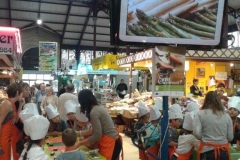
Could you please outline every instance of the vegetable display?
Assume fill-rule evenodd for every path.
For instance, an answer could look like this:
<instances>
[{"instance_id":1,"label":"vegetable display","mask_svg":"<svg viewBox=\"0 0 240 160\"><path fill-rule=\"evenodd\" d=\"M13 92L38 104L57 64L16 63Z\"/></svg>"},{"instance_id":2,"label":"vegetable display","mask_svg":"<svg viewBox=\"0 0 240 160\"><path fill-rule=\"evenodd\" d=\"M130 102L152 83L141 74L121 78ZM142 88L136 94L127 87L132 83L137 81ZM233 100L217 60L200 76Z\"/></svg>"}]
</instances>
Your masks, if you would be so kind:
<instances>
[{"instance_id":1,"label":"vegetable display","mask_svg":"<svg viewBox=\"0 0 240 160\"><path fill-rule=\"evenodd\" d=\"M217 18L217 14L218 0L150 0L129 0L128 5L128 13L126 35L139 36L158 37L175 38L198 39L214 39L215 35L216 26Z\"/></svg>"}]
</instances>

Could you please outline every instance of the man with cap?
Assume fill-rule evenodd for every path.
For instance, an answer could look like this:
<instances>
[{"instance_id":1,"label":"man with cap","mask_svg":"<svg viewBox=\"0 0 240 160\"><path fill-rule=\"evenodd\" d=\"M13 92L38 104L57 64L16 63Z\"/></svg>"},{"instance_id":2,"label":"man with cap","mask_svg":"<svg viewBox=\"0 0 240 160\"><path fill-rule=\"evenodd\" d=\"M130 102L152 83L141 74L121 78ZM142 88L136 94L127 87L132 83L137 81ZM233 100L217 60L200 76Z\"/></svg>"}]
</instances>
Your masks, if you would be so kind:
<instances>
[{"instance_id":1,"label":"man with cap","mask_svg":"<svg viewBox=\"0 0 240 160\"><path fill-rule=\"evenodd\" d=\"M179 136L177 129L181 126L183 117L180 105L178 104L173 104L169 109L169 125L168 129L169 143L168 142L169 147L168 152L169 150L169 158L172 157L172 156L175 151L178 144L178 140Z\"/></svg>"},{"instance_id":2,"label":"man with cap","mask_svg":"<svg viewBox=\"0 0 240 160\"><path fill-rule=\"evenodd\" d=\"M79 104L72 100L68 100L64 105L65 110L67 115L68 120L65 122L67 122L66 125L67 123L67 128L71 128L75 130L77 129L76 126L77 128L76 123L76 122L75 118L76 120L75 114L76 116L76 108L79 107Z\"/></svg>"},{"instance_id":3,"label":"man with cap","mask_svg":"<svg viewBox=\"0 0 240 160\"><path fill-rule=\"evenodd\" d=\"M57 135L62 134L60 133L66 129L66 122L64 120L60 119L59 114L55 107L53 107L50 103L45 109L49 120L50 122L49 131L48 135Z\"/></svg>"},{"instance_id":4,"label":"man with cap","mask_svg":"<svg viewBox=\"0 0 240 160\"><path fill-rule=\"evenodd\" d=\"M234 137L232 141L231 140L231 144L235 144L237 143L236 140L239 130L240 131L237 126L237 116L239 115L240 111L240 97L234 96L233 97L232 96L228 102L228 113L230 116L233 122L233 129Z\"/></svg>"},{"instance_id":5,"label":"man with cap","mask_svg":"<svg viewBox=\"0 0 240 160\"><path fill-rule=\"evenodd\" d=\"M71 100L77 103L78 105L79 101L78 103L78 98L77 96L73 94L74 90L74 86L73 84L69 84L68 86L67 84L66 91L66 92L60 95L58 99L58 109L60 116L60 118L64 120L64 121L68 121L66 120L68 119L66 115L67 115L65 108L65 106L64 106L67 101L70 100Z\"/></svg>"},{"instance_id":6,"label":"man with cap","mask_svg":"<svg viewBox=\"0 0 240 160\"><path fill-rule=\"evenodd\" d=\"M19 160L48 160L48 156L45 153L41 146L44 144L45 137L48 131L49 125L50 124L48 120L44 117L40 115L36 115L32 116L28 115L23 116L22 114L22 118L24 119L29 116L30 117L25 120L24 121L24 129L26 134L30 137L29 141L25 144Z\"/></svg>"},{"instance_id":7,"label":"man with cap","mask_svg":"<svg viewBox=\"0 0 240 160\"><path fill-rule=\"evenodd\" d=\"M183 129L181 130L180 135L178 141L178 146L175 152L171 158L171 160L190 160L190 158L192 154L192 152L195 147L199 147L199 141L192 135L193 127L193 122L194 112L187 112L185 115L185 117L183 125Z\"/></svg>"}]
</instances>

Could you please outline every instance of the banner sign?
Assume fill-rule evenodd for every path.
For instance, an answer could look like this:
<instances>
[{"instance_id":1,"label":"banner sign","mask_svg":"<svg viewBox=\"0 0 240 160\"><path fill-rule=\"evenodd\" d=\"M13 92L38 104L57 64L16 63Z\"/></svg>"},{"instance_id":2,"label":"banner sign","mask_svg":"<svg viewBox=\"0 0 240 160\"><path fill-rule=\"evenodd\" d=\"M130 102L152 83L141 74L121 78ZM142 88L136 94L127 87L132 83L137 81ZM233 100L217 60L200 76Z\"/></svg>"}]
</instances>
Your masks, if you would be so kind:
<instances>
[{"instance_id":1,"label":"banner sign","mask_svg":"<svg viewBox=\"0 0 240 160\"><path fill-rule=\"evenodd\" d=\"M158 47L155 47L155 51L152 57L152 88L153 96L167 96L176 97L183 96L184 94L185 86L184 88L185 80L184 72L185 58L185 52L186 52L185 48L181 47L156 46Z\"/></svg>"},{"instance_id":2,"label":"banner sign","mask_svg":"<svg viewBox=\"0 0 240 160\"><path fill-rule=\"evenodd\" d=\"M47 71L56 70L57 68L57 42L39 42L39 70L42 71Z\"/></svg>"},{"instance_id":3,"label":"banner sign","mask_svg":"<svg viewBox=\"0 0 240 160\"><path fill-rule=\"evenodd\" d=\"M216 72L215 75L215 79L218 80L227 80L227 72Z\"/></svg>"},{"instance_id":4,"label":"banner sign","mask_svg":"<svg viewBox=\"0 0 240 160\"><path fill-rule=\"evenodd\" d=\"M127 64L131 64L132 63L141 61L151 59L154 51L154 49L150 49L140 52L137 53L132 55L121 58L120 57L117 61L117 65L119 66Z\"/></svg>"}]
</instances>

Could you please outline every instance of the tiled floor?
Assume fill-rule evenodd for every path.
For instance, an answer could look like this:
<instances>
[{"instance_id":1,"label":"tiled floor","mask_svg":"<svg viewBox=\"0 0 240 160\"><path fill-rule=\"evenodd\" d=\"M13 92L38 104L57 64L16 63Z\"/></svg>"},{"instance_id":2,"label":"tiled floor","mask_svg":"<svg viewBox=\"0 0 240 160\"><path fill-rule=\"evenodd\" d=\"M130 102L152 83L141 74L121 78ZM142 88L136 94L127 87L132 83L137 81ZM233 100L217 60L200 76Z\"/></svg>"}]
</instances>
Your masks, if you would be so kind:
<instances>
[{"instance_id":1,"label":"tiled floor","mask_svg":"<svg viewBox=\"0 0 240 160\"><path fill-rule=\"evenodd\" d=\"M123 139L123 146L124 156L124 160L139 160L138 152L138 148L133 145L130 137L126 136L124 135L126 134L121 134L121 135Z\"/></svg>"}]
</instances>

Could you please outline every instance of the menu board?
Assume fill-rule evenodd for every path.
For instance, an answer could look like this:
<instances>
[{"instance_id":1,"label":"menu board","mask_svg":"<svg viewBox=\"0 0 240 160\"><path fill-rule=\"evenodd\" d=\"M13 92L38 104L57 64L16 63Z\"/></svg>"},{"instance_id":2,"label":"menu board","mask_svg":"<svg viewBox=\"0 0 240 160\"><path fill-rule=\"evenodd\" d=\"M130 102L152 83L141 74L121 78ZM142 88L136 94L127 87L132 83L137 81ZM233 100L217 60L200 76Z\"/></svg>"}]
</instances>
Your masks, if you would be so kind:
<instances>
[{"instance_id":1,"label":"menu board","mask_svg":"<svg viewBox=\"0 0 240 160\"><path fill-rule=\"evenodd\" d=\"M152 73L153 71L152 78L152 88L153 96L166 96L177 97L182 96L184 95L185 83L185 76L184 71L185 67L185 53L186 51L184 47L176 47L160 46L156 46L155 48L155 52L152 57Z\"/></svg>"},{"instance_id":2,"label":"menu board","mask_svg":"<svg viewBox=\"0 0 240 160\"><path fill-rule=\"evenodd\" d=\"M220 41L224 6L224 0L156 0L121 0L121 12L120 23L119 36L120 40L130 42L152 43L173 44L203 45L218 45Z\"/></svg>"},{"instance_id":3,"label":"menu board","mask_svg":"<svg viewBox=\"0 0 240 160\"><path fill-rule=\"evenodd\" d=\"M39 42L39 70L42 71L47 71L56 70L57 68L57 42Z\"/></svg>"}]
</instances>

